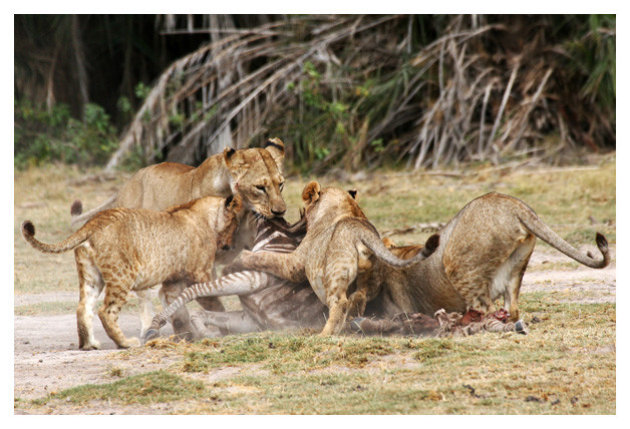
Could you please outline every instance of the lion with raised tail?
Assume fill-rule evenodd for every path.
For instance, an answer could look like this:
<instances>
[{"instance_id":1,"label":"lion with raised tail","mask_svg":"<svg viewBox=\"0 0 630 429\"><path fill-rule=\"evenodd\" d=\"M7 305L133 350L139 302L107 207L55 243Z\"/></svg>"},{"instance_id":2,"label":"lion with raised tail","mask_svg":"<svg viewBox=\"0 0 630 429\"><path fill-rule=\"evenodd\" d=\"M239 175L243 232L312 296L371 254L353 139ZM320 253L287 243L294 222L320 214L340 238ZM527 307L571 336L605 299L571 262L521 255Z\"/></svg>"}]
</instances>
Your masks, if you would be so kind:
<instances>
[{"instance_id":1,"label":"lion with raised tail","mask_svg":"<svg viewBox=\"0 0 630 429\"><path fill-rule=\"evenodd\" d=\"M109 337L122 349L139 344L138 338L127 339L118 325L118 314L127 300L130 291L141 291L167 281L204 282L212 279L216 252L227 251L231 247L234 234L244 214L242 198L238 195L225 199L214 197L204 197L164 211L119 208L102 211L88 221L85 225L62 242L54 244L44 243L35 238L35 227L31 221L25 221L22 225L22 233L26 241L39 251L47 253L59 253L74 249L79 280L80 300L77 310L77 322L80 348L84 350L98 349L101 345L94 337L92 324L93 306L101 291L105 289L104 303L97 313Z\"/></svg>"},{"instance_id":2,"label":"lion with raised tail","mask_svg":"<svg viewBox=\"0 0 630 429\"><path fill-rule=\"evenodd\" d=\"M354 192L331 187L322 189L318 182L312 181L303 189L302 199L305 204L306 234L299 246L290 255L265 251L257 252L243 251L240 256L240 262L245 268L266 272L297 283L306 278L321 302L326 304L329 309L329 318L320 335L338 334L343 327L349 311L354 308L360 315L370 294L369 290L357 290L351 297L347 296L348 288L358 275L369 271L376 260L398 267L402 267L417 263L427 258L439 243L439 237L435 236L428 241L422 252L408 260L401 260L390 253L381 241L377 231L368 220L353 197Z\"/></svg>"},{"instance_id":3,"label":"lion with raised tail","mask_svg":"<svg viewBox=\"0 0 630 429\"><path fill-rule=\"evenodd\" d=\"M597 232L595 241L602 258L597 260L590 252L583 254L559 236L537 216L533 209L517 198L493 192L472 200L439 231L440 243L434 253L422 264L396 269L377 261L369 281L379 283L371 288L387 288L400 311L432 314L443 307L448 312L464 313L472 309L486 315L496 311L495 300L502 298L511 322L519 320L518 300L523 276L538 238L580 263L592 268L604 268L609 264L610 258L607 239ZM420 251L416 246L409 246L408 252Z\"/></svg>"}]
</instances>

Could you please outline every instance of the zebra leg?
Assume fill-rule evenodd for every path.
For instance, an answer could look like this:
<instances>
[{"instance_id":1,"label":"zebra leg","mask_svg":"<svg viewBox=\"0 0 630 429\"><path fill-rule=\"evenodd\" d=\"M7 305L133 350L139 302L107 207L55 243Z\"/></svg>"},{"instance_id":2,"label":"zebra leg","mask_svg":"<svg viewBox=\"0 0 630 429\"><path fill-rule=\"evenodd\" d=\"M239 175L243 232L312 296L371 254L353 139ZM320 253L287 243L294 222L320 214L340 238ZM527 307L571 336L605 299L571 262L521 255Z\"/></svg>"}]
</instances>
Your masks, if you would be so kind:
<instances>
[{"instance_id":1,"label":"zebra leg","mask_svg":"<svg viewBox=\"0 0 630 429\"><path fill-rule=\"evenodd\" d=\"M191 322L194 326L195 330L199 336L194 340L198 340L204 338L211 338L220 337L228 334L228 332L220 330L219 328L212 326L206 325L205 320L205 315L203 314L208 311L201 309L191 314Z\"/></svg>"},{"instance_id":2,"label":"zebra leg","mask_svg":"<svg viewBox=\"0 0 630 429\"><path fill-rule=\"evenodd\" d=\"M187 307L183 306L169 314L171 322L173 326L173 330L178 339L184 339L191 342L197 333L194 330L194 328L190 321L190 316ZM182 291L186 289L186 282L175 282L173 283L164 283L159 292L160 299L164 308L166 308L178 298ZM151 325L144 335L145 339L151 335L158 336L149 332L153 327L153 321ZM160 326L164 326L163 322Z\"/></svg>"},{"instance_id":3,"label":"zebra leg","mask_svg":"<svg viewBox=\"0 0 630 429\"><path fill-rule=\"evenodd\" d=\"M219 328L222 332L226 331L226 335L261 331L262 329L246 312L242 311L219 312L209 311L203 311L203 321L206 327L211 328Z\"/></svg>"},{"instance_id":4,"label":"zebra leg","mask_svg":"<svg viewBox=\"0 0 630 429\"><path fill-rule=\"evenodd\" d=\"M195 284L185 289L160 313L154 316L152 323L143 338L145 341L159 336L159 330L171 316L178 312L184 311L188 314L185 305L196 298L213 297L232 295L244 295L267 287L270 281L271 277L265 273L253 271L243 271L226 275L216 280L209 282Z\"/></svg>"}]
</instances>

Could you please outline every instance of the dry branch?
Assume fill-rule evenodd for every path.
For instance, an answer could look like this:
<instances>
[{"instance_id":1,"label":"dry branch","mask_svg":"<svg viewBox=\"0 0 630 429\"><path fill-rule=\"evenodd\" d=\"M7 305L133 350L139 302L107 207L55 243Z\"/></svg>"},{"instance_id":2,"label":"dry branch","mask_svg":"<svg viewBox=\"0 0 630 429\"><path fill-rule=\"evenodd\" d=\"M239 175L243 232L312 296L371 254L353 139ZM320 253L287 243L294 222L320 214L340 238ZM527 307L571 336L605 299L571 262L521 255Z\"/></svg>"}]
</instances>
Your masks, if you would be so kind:
<instances>
[{"instance_id":1,"label":"dry branch","mask_svg":"<svg viewBox=\"0 0 630 429\"><path fill-rule=\"evenodd\" d=\"M158 79L121 140L120 146L105 169L112 170L134 146L141 148L147 162L155 162L165 152L168 160L193 163L229 144L241 149L271 130L297 136L298 141L288 141L288 156L299 157L317 171L345 162L350 169L361 168L357 160L378 166L386 155L401 161L404 157L413 169L428 168L470 160L499 162L512 155L538 152L533 145L556 128L562 141L545 149L549 155L587 133L591 143L593 131L584 132L571 125L573 111L557 108L562 101L558 93L559 67L554 64L562 48L545 45L540 30L527 40L519 40L517 50L500 44L521 35L508 24L487 23L488 17L453 16L438 37L424 46L413 39L417 18L404 15L372 15L350 16L324 15L290 18L248 29L235 29L230 19L211 19L200 28L177 29L169 16L164 18L164 34L210 33L214 41L170 65ZM364 96L359 88L370 81ZM293 130L314 127L313 132ZM317 77L308 74L315 68Z\"/></svg>"}]
</instances>

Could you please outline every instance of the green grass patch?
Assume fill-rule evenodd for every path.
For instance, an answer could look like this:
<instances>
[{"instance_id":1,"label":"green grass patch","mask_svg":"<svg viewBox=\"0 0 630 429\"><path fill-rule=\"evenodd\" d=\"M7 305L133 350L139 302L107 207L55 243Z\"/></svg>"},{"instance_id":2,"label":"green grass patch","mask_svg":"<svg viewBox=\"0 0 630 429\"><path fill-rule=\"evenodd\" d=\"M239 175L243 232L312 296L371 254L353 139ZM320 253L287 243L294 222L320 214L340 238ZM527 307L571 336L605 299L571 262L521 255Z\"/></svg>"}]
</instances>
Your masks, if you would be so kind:
<instances>
[{"instance_id":1,"label":"green grass patch","mask_svg":"<svg viewBox=\"0 0 630 429\"><path fill-rule=\"evenodd\" d=\"M362 367L380 356L388 355L403 347L405 340L393 344L390 339L342 337L320 338L312 336L305 337L270 333L226 337L220 340L208 339L203 340L198 344L203 347L203 351L197 350L186 353L182 368L186 372L206 372L213 368L231 365L261 363L263 368L280 373L296 370L308 370L325 368L331 365L342 365L350 367Z\"/></svg>"},{"instance_id":2,"label":"green grass patch","mask_svg":"<svg viewBox=\"0 0 630 429\"><path fill-rule=\"evenodd\" d=\"M140 347L112 355L110 374L120 376L117 362L156 360L174 362L166 370L123 379L107 385L78 387L42 399L31 406L45 405L53 399L75 403L110 400L129 405L156 402L186 400L186 413L256 414L614 414L616 397L616 304L577 304L556 302L550 293L538 292L521 295L522 308L526 321L536 317L539 322L530 324L530 335L525 336L514 333L488 333L465 337L429 338L404 337L364 338L356 336L318 337L301 333L262 333L207 339L191 344L164 342L168 347ZM205 386L190 381L189 376L210 382Z\"/></svg>"},{"instance_id":3,"label":"green grass patch","mask_svg":"<svg viewBox=\"0 0 630 429\"><path fill-rule=\"evenodd\" d=\"M160 403L174 401L179 401L196 397L207 393L205 386L201 382L184 378L161 370L130 377L108 384L96 385L89 384L75 387L52 394L42 399L34 400L33 405L44 405L54 399L64 400L76 404L84 404L92 400L110 401L123 404L135 403L139 404Z\"/></svg>"},{"instance_id":4,"label":"green grass patch","mask_svg":"<svg viewBox=\"0 0 630 429\"><path fill-rule=\"evenodd\" d=\"M453 343L453 341L449 339L426 339L423 343L420 351L414 353L413 357L421 362L425 362L456 352L454 349L459 349L460 347ZM461 352L463 350L457 350Z\"/></svg>"}]
</instances>

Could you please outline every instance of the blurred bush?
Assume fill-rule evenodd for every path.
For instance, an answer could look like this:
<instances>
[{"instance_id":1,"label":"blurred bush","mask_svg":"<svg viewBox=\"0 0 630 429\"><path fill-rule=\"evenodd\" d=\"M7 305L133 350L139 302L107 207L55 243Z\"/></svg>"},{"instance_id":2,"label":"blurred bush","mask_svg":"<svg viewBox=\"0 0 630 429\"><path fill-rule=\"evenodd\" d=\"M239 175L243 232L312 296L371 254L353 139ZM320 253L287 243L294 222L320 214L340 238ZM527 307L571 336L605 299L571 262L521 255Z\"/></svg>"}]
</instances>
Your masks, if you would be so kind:
<instances>
[{"instance_id":1,"label":"blurred bush","mask_svg":"<svg viewBox=\"0 0 630 429\"><path fill-rule=\"evenodd\" d=\"M102 107L92 103L85 104L83 121L73 118L67 105L63 104L56 104L49 109L34 105L28 100L15 100L14 105L14 167L22 168L47 162L58 161L69 164L88 165L100 165L106 162L118 143L116 128L111 124L109 116Z\"/></svg>"}]
</instances>

